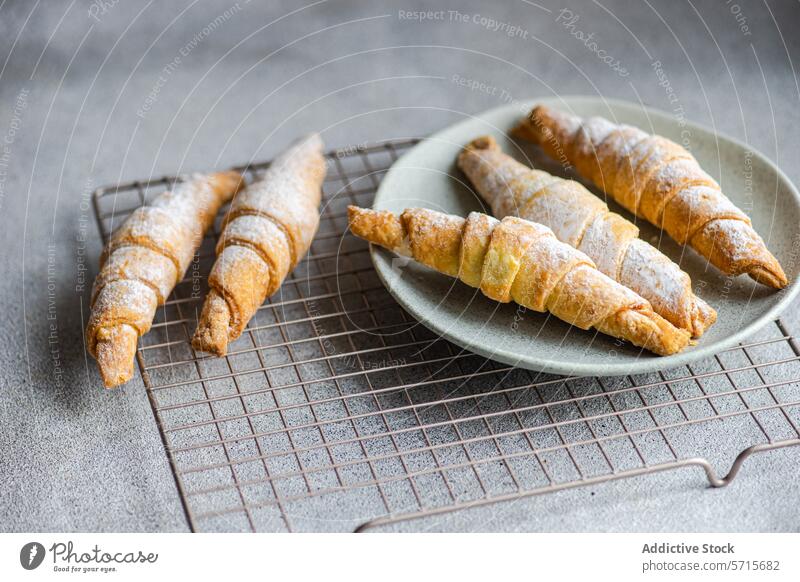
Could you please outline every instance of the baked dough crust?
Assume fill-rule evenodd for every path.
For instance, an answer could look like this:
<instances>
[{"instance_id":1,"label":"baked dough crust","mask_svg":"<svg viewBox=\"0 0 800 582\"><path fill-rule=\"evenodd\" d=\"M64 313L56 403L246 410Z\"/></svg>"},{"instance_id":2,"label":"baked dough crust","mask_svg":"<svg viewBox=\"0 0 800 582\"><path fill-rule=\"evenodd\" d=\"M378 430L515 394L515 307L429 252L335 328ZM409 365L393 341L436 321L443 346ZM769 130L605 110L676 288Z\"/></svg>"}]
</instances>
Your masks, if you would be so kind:
<instances>
[{"instance_id":1,"label":"baked dough crust","mask_svg":"<svg viewBox=\"0 0 800 582\"><path fill-rule=\"evenodd\" d=\"M660 251L638 237L639 229L620 215L610 211L607 205L578 182L564 179L528 167L503 152L492 136L483 136L469 143L458 157L458 164L497 217L516 216L550 227L558 239L582 251L592 259L600 271L648 300L656 312L677 327L689 331L693 337L700 337L716 319L716 311L693 293L690 277Z\"/></svg>"},{"instance_id":2,"label":"baked dough crust","mask_svg":"<svg viewBox=\"0 0 800 582\"><path fill-rule=\"evenodd\" d=\"M318 134L312 134L299 141L274 160L261 179L251 184L235 198L226 217L216 249L217 257L209 277L209 293L205 301L192 341L194 348L220 356L227 354L228 344L239 337L250 320L267 297L276 292L286 277L306 254L317 230L320 218L321 185L326 171L322 153L323 143Z\"/></svg>"},{"instance_id":3,"label":"baked dough crust","mask_svg":"<svg viewBox=\"0 0 800 582\"><path fill-rule=\"evenodd\" d=\"M138 338L150 330L157 307L163 304L175 286L184 276L206 232L225 203L229 202L242 186L242 176L236 172L224 172L208 175L197 175L159 196L149 205L136 209L113 234L100 259L100 270L93 285L90 317L86 333L88 351L97 361L104 384L110 388L129 381L133 374L133 362Z\"/></svg>"},{"instance_id":4,"label":"baked dough crust","mask_svg":"<svg viewBox=\"0 0 800 582\"><path fill-rule=\"evenodd\" d=\"M592 260L582 252L558 240L550 229L542 225L510 216L501 221L481 213L471 213L466 219L426 209L406 209L399 217L391 213L350 206L348 210L350 228L355 235L405 255L408 248L415 260L433 269L457 278L480 290L487 296L501 302L514 302L538 312L549 312L560 319L585 330L593 328L661 355L674 354L688 345L691 334L674 326L652 310L649 302L597 270Z\"/></svg>"},{"instance_id":5,"label":"baked dough crust","mask_svg":"<svg viewBox=\"0 0 800 582\"><path fill-rule=\"evenodd\" d=\"M679 244L690 246L723 272L730 275L747 274L756 281L776 289L785 288L788 280L781 266L752 227L749 217L724 196L719 185L702 170L694 156L678 144L658 135L651 135L631 126L615 124L603 118L595 117L585 119L538 105L514 130L514 135L537 142L549 155L556 158L565 157L581 173L628 210L664 230Z\"/></svg>"}]
</instances>

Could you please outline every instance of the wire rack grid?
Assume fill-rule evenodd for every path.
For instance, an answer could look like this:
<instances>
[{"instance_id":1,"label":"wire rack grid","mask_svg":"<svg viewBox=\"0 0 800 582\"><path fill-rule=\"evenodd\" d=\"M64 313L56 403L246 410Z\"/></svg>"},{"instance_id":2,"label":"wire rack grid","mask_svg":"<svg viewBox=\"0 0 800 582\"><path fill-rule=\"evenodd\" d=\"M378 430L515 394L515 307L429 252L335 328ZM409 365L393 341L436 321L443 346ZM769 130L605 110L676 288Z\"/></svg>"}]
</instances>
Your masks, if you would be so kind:
<instances>
[{"instance_id":1,"label":"wire rack grid","mask_svg":"<svg viewBox=\"0 0 800 582\"><path fill-rule=\"evenodd\" d=\"M298 531L364 530L448 512L612 480L691 466L701 466L713 487L727 485L750 453L800 444L800 349L779 320L750 342L694 365L639 377L577 378L545 375L496 363L465 351L429 333L399 307L383 287L372 268L367 244L346 233L346 205L369 206L385 171L416 139L329 151L320 228L308 256L265 303L224 359L194 353L190 340L206 287L220 220L204 242L186 276L159 312L150 333L140 339L138 362L190 526L193 531ZM94 192L94 208L103 242L131 211L169 187L178 177L102 187ZM269 162L237 168L252 180ZM718 477L714 466L731 467L726 476ZM709 445L724 442L723 453Z\"/></svg>"}]
</instances>

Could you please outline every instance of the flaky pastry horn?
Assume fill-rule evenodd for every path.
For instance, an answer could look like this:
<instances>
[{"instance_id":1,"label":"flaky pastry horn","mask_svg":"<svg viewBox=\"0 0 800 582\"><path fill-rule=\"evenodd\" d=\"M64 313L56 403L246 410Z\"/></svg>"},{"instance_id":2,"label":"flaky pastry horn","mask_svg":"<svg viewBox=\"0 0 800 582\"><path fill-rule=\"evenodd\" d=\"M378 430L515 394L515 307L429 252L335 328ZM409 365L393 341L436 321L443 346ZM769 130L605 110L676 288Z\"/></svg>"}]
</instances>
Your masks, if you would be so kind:
<instances>
[{"instance_id":1,"label":"flaky pastry horn","mask_svg":"<svg viewBox=\"0 0 800 582\"><path fill-rule=\"evenodd\" d=\"M93 285L90 318L86 333L88 350L97 361L104 384L110 388L129 381L133 373L133 364L138 338L149 331L157 307L162 304L185 274L208 229L222 206L230 200L242 185L242 176L234 171L206 175L197 175L159 196L149 205L136 209L113 234L100 259L100 270Z\"/></svg>"},{"instance_id":2,"label":"flaky pastry horn","mask_svg":"<svg viewBox=\"0 0 800 582\"><path fill-rule=\"evenodd\" d=\"M789 283L781 266L752 227L749 217L723 195L717 182L701 169L693 155L678 144L658 135L650 135L632 126L615 124L603 118L595 117L585 119L540 105L533 109L514 131L515 135L538 143L550 156L573 165L579 173L592 181L625 208L664 230L678 243L690 246L726 274L737 275L745 273L758 282L777 289L785 287Z\"/></svg>"},{"instance_id":3,"label":"flaky pastry horn","mask_svg":"<svg viewBox=\"0 0 800 582\"><path fill-rule=\"evenodd\" d=\"M557 239L550 228L509 215L501 221L487 215L473 212L466 219L426 209L407 209L399 217L390 212L371 210L350 206L348 212L350 229L355 235L400 254L406 255L431 268L480 289L484 295L500 302L512 301L538 312L548 312L568 323L585 330L594 328L601 332L630 342L660 355L668 355L681 351L690 341L689 333L674 326L654 312L647 301L600 272L589 257Z\"/></svg>"},{"instance_id":4,"label":"flaky pastry horn","mask_svg":"<svg viewBox=\"0 0 800 582\"><path fill-rule=\"evenodd\" d=\"M227 353L229 343L239 337L247 324L267 297L273 294L308 251L319 224L319 206L321 199L321 186L326 172L322 149L322 140L316 133L302 139L274 160L262 178L251 184L234 199L216 248L217 257L209 278L210 291L205 301L192 342L196 349L222 356Z\"/></svg>"},{"instance_id":5,"label":"flaky pastry horn","mask_svg":"<svg viewBox=\"0 0 800 582\"><path fill-rule=\"evenodd\" d=\"M591 258L603 273L647 299L657 313L677 327L689 331L693 337L699 337L716 319L716 311L693 293L690 277L660 251L638 237L639 229L620 215L610 211L607 205L578 182L564 179L527 167L503 152L492 136L483 136L469 143L458 157L458 163L482 197L490 206L495 217L516 216L550 227L558 239L582 251Z\"/></svg>"}]
</instances>

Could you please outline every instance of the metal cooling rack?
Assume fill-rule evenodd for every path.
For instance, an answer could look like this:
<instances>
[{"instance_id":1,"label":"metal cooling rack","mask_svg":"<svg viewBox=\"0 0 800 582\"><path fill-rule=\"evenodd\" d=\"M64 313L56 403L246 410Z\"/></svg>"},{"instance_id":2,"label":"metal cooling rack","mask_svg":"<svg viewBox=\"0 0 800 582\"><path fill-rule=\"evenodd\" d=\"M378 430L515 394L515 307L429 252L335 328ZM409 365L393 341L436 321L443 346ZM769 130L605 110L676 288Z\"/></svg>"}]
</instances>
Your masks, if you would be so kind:
<instances>
[{"instance_id":1,"label":"metal cooling rack","mask_svg":"<svg viewBox=\"0 0 800 582\"><path fill-rule=\"evenodd\" d=\"M139 366L191 528L196 531L363 530L466 508L688 466L701 466L713 487L729 484L749 454L800 443L800 350L779 320L753 341L691 366L643 376L612 378L565 378L516 369L476 356L436 337L412 319L389 296L374 273L365 243L346 233L346 204L370 205L383 173L416 139L329 152L321 224L310 253L258 313L224 359L195 354L189 342L202 301L219 222L138 348ZM134 209L169 187L177 177L100 188L94 192L94 208L103 240ZM269 163L239 168L251 179ZM709 430L717 443L726 443L724 455L709 445ZM714 466L731 467L726 476L718 477Z\"/></svg>"}]
</instances>

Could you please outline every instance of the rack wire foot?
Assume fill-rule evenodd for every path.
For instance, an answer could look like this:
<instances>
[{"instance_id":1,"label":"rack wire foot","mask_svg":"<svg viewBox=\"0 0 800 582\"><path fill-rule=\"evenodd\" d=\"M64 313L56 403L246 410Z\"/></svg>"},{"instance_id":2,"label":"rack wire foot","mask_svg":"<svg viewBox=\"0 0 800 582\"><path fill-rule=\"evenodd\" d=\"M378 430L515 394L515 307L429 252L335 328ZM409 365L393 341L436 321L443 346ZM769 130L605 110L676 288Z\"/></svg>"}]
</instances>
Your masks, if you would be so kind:
<instances>
[{"instance_id":1,"label":"rack wire foot","mask_svg":"<svg viewBox=\"0 0 800 582\"><path fill-rule=\"evenodd\" d=\"M739 472L745 460L754 454L777 449L800 445L800 439L790 439L785 441L754 445L742 451L733 462L730 470L723 478L719 478L708 460L703 458L692 458L681 461L648 467L622 474L616 474L574 483L567 483L546 489L524 492L501 499L486 499L456 507L438 508L434 510L423 512L416 512L391 516L384 516L360 524L353 532L362 533L377 528L453 512L460 510L527 498L561 490L571 489L604 483L627 478L658 473L687 467L698 466L704 470L710 486L716 488L729 486Z\"/></svg>"}]
</instances>

